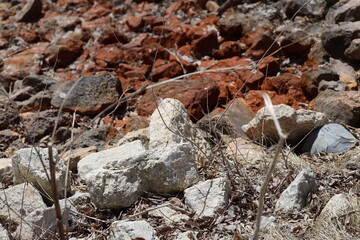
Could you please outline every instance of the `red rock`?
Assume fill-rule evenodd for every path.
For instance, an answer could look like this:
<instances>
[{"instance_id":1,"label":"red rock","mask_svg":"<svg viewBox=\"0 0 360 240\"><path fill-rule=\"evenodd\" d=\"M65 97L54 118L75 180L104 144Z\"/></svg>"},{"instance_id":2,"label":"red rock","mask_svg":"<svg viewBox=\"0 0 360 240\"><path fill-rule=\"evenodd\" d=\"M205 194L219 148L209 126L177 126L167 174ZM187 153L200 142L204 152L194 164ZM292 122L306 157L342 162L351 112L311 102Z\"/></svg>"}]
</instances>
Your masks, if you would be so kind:
<instances>
[{"instance_id":1,"label":"red rock","mask_svg":"<svg viewBox=\"0 0 360 240\"><path fill-rule=\"evenodd\" d=\"M272 38L268 35L261 32L256 32L247 37L250 39L246 40L252 43L250 47L246 52L247 55L252 57L256 59L260 59L261 58L272 54L276 51L280 49L279 45L275 42L273 38Z\"/></svg>"},{"instance_id":2,"label":"red rock","mask_svg":"<svg viewBox=\"0 0 360 240\"><path fill-rule=\"evenodd\" d=\"M66 35L50 46L48 48L46 51L46 55L47 57L46 59L47 63L53 67L62 67L67 65L73 61L77 57L81 54L82 48L84 44L82 40L83 34L82 32L73 32L73 33Z\"/></svg>"},{"instance_id":3,"label":"red rock","mask_svg":"<svg viewBox=\"0 0 360 240\"><path fill-rule=\"evenodd\" d=\"M2 74L7 76L12 77L19 79L22 79L30 75L38 75L41 71L42 61L46 47L48 46L48 43L39 43L35 44L29 49L14 55L10 57L4 61L4 65L2 69Z\"/></svg>"},{"instance_id":4,"label":"red rock","mask_svg":"<svg viewBox=\"0 0 360 240\"><path fill-rule=\"evenodd\" d=\"M184 72L183 71L179 63L174 61L173 62L165 63L158 66L154 66L149 78L153 81L157 81L161 79L167 79L175 77L180 75Z\"/></svg>"},{"instance_id":5,"label":"red rock","mask_svg":"<svg viewBox=\"0 0 360 240\"><path fill-rule=\"evenodd\" d=\"M36 32L37 31L32 30L28 29L30 30L21 31L19 35L28 43L32 43L38 40L39 38Z\"/></svg>"},{"instance_id":6,"label":"red rock","mask_svg":"<svg viewBox=\"0 0 360 240\"><path fill-rule=\"evenodd\" d=\"M236 56L240 56L240 55L244 50L245 52L245 45L242 45L241 43L233 41L227 41L220 45L219 49L215 50L214 49L213 56L216 58L228 58Z\"/></svg>"},{"instance_id":7,"label":"red rock","mask_svg":"<svg viewBox=\"0 0 360 240\"><path fill-rule=\"evenodd\" d=\"M108 67L114 67L118 65L122 60L123 62L124 55L123 51L115 44L113 45L108 45L102 48L98 51L94 57L94 61L101 67L103 68Z\"/></svg>"},{"instance_id":8,"label":"red rock","mask_svg":"<svg viewBox=\"0 0 360 240\"><path fill-rule=\"evenodd\" d=\"M218 48L219 45L217 37L217 32L215 31L211 31L205 35L199 38L200 39L193 40L192 45L194 54L196 58L200 59L204 56L210 56L213 50L213 49Z\"/></svg>"},{"instance_id":9,"label":"red rock","mask_svg":"<svg viewBox=\"0 0 360 240\"><path fill-rule=\"evenodd\" d=\"M100 37L98 37L98 41L100 44L104 44L121 43L125 43L129 42L129 37L124 33L118 30L113 28L109 29L110 28L104 28L106 29L102 29L102 31L100 35Z\"/></svg>"},{"instance_id":10,"label":"red rock","mask_svg":"<svg viewBox=\"0 0 360 240\"><path fill-rule=\"evenodd\" d=\"M171 6L167 9L166 14L166 16L168 16L172 14L174 14L183 7L184 4L184 0L179 0L181 1L176 1L170 5Z\"/></svg>"},{"instance_id":11,"label":"red rock","mask_svg":"<svg viewBox=\"0 0 360 240\"><path fill-rule=\"evenodd\" d=\"M81 25L81 28L84 30L88 30L93 31L104 28L109 28L107 27L111 24L111 20L109 16L105 16L105 17L98 18L94 20L88 21L83 21Z\"/></svg>"},{"instance_id":12,"label":"red rock","mask_svg":"<svg viewBox=\"0 0 360 240\"><path fill-rule=\"evenodd\" d=\"M264 58L263 58L258 67L259 71L260 71L266 76L273 76L277 74L279 72L280 68L280 64L278 60L272 56L268 56Z\"/></svg>"},{"instance_id":13,"label":"red rock","mask_svg":"<svg viewBox=\"0 0 360 240\"><path fill-rule=\"evenodd\" d=\"M124 45L125 50L126 48L124 59L127 63L131 64L135 64L141 62L148 65L152 65L155 61L157 59L169 60L168 59L170 54L169 53L165 48L159 45L152 44L154 45L150 45L138 47L126 46Z\"/></svg>"},{"instance_id":14,"label":"red rock","mask_svg":"<svg viewBox=\"0 0 360 240\"><path fill-rule=\"evenodd\" d=\"M42 10L42 1L40 0L27 0L25 5L21 10L17 16L17 21L22 22L34 22L41 18L42 14L41 12Z\"/></svg>"},{"instance_id":15,"label":"red rock","mask_svg":"<svg viewBox=\"0 0 360 240\"><path fill-rule=\"evenodd\" d=\"M138 114L143 116L147 116L151 115L156 108L156 103L158 99L171 98L175 98L182 102L188 111L190 118L194 121L198 120L204 116L208 110L212 110L218 102L219 90L216 82L212 79L204 77L197 78L184 80L181 82L176 82L170 83L148 90L140 100L136 108L137 108Z\"/></svg>"},{"instance_id":16,"label":"red rock","mask_svg":"<svg viewBox=\"0 0 360 240\"><path fill-rule=\"evenodd\" d=\"M139 31L144 25L144 22L141 16L135 15L137 16L131 15L126 17L125 22L129 29L135 32Z\"/></svg>"},{"instance_id":17,"label":"red rock","mask_svg":"<svg viewBox=\"0 0 360 240\"><path fill-rule=\"evenodd\" d=\"M143 65L137 66L126 64L119 64L118 69L121 73L121 74L127 78L143 80L146 80L148 75L149 75L150 69L151 69L149 65L141 64Z\"/></svg>"},{"instance_id":18,"label":"red rock","mask_svg":"<svg viewBox=\"0 0 360 240\"><path fill-rule=\"evenodd\" d=\"M297 76L289 73L284 73L284 74L274 77L269 77L264 80L261 89L264 90L274 91L278 94L286 94L288 93L290 88L294 89L300 92L302 92L302 86L300 77Z\"/></svg>"},{"instance_id":19,"label":"red rock","mask_svg":"<svg viewBox=\"0 0 360 240\"><path fill-rule=\"evenodd\" d=\"M103 4L96 4L82 15L87 20L92 20L96 18L107 16L111 13L111 9L112 7L110 2L106 2Z\"/></svg>"}]
</instances>

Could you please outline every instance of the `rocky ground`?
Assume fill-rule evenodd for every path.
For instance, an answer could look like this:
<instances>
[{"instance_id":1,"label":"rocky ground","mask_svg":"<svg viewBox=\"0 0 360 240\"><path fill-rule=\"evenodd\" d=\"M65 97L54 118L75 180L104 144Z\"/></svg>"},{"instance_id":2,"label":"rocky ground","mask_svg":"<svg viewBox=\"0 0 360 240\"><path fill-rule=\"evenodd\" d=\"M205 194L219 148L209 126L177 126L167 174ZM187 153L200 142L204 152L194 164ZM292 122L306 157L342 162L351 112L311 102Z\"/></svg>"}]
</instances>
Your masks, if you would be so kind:
<instances>
[{"instance_id":1,"label":"rocky ground","mask_svg":"<svg viewBox=\"0 0 360 240\"><path fill-rule=\"evenodd\" d=\"M60 239L52 200L47 143L52 142L56 167L56 180L66 237L72 239L251 239L259 206L259 193L270 163L274 158L279 140L269 106L265 108L264 93L269 96L281 128L288 136L268 185L261 224L260 239L360 239L360 93L360 4L358 0L201 1L189 0L173 1L29 0L25 1L3 0L0 4L0 208L0 239Z\"/></svg>"}]
</instances>

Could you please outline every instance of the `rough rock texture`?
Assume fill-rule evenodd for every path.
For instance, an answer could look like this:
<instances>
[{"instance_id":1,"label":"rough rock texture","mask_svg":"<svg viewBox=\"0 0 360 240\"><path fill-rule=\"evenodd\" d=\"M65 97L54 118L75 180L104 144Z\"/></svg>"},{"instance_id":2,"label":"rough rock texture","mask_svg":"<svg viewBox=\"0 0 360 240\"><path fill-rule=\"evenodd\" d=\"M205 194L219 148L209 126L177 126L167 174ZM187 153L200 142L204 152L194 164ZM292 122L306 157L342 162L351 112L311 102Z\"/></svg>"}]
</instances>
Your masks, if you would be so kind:
<instances>
[{"instance_id":1,"label":"rough rock texture","mask_svg":"<svg viewBox=\"0 0 360 240\"><path fill-rule=\"evenodd\" d=\"M256 160L263 159L266 154L267 156L267 153L265 152L263 147L254 143L243 138L236 138L234 141L230 142L227 146L226 151L229 155L234 157L238 162L243 163L250 163Z\"/></svg>"},{"instance_id":2,"label":"rough rock texture","mask_svg":"<svg viewBox=\"0 0 360 240\"><path fill-rule=\"evenodd\" d=\"M11 158L0 158L0 183L8 183L12 181L13 177L12 160Z\"/></svg>"},{"instance_id":3,"label":"rough rock texture","mask_svg":"<svg viewBox=\"0 0 360 240\"><path fill-rule=\"evenodd\" d=\"M340 123L347 124L356 127L360 127L360 93L357 91L350 91L340 92L329 90L322 92L313 100L312 105L314 110L324 113L327 117L333 121Z\"/></svg>"},{"instance_id":4,"label":"rough rock texture","mask_svg":"<svg viewBox=\"0 0 360 240\"><path fill-rule=\"evenodd\" d=\"M123 156L129 150L129 143L116 148L121 150L116 153L114 149L105 150L104 152L112 150L112 154L104 159L102 152L90 155L80 161L78 167L80 176L86 180L92 201L101 208L117 209L131 206L141 195L144 191L148 191L160 194L172 193L183 190L189 186L197 182L199 178L196 167L196 163L194 159L190 144L178 144L159 149L142 152L137 151L125 158ZM91 164L94 160L97 164Z\"/></svg>"},{"instance_id":5,"label":"rough rock texture","mask_svg":"<svg viewBox=\"0 0 360 240\"><path fill-rule=\"evenodd\" d=\"M86 174L90 173L92 171L102 169L107 163L115 161L119 161L120 162L124 161L125 162L129 159L134 158L143 153L145 149L139 140L135 140L137 141L130 142L118 147L112 148L95 153L88 155L80 160L77 166L78 172L80 177L84 179L86 178Z\"/></svg>"},{"instance_id":6,"label":"rough rock texture","mask_svg":"<svg viewBox=\"0 0 360 240\"><path fill-rule=\"evenodd\" d=\"M35 239L40 236L45 237L50 236L58 229L56 214L54 205L51 207L43 208L39 208L32 212L27 216L24 219L22 228L18 228L14 235L15 235L15 238L28 239ZM64 225L64 229L67 229L68 225L68 216L69 212L63 207L61 208L62 220Z\"/></svg>"},{"instance_id":7,"label":"rough rock texture","mask_svg":"<svg viewBox=\"0 0 360 240\"><path fill-rule=\"evenodd\" d=\"M154 240L158 240L158 238L154 229L149 223L143 220L138 220L140 221L116 221L111 224L111 228L110 229L111 233L110 236L110 240L127 239L133 239Z\"/></svg>"},{"instance_id":8,"label":"rough rock texture","mask_svg":"<svg viewBox=\"0 0 360 240\"><path fill-rule=\"evenodd\" d=\"M40 0L27 0L25 5L18 14L17 19L20 22L32 22L38 20L42 15L41 10L42 12L42 1Z\"/></svg>"},{"instance_id":9,"label":"rough rock texture","mask_svg":"<svg viewBox=\"0 0 360 240\"><path fill-rule=\"evenodd\" d=\"M201 134L202 132L197 129L191 121L183 104L179 100L169 98L163 100L158 106L150 118L149 135L150 139L149 144L149 149L156 149L180 143L188 142L192 144L195 155L198 162L207 157L208 152L210 149L209 145Z\"/></svg>"},{"instance_id":10,"label":"rough rock texture","mask_svg":"<svg viewBox=\"0 0 360 240\"><path fill-rule=\"evenodd\" d=\"M66 152L62 154L62 159L65 165L67 165L69 160L69 169L72 171L77 171L77 166L79 161L85 157L97 151L97 147L95 146L92 146L84 148L80 148L73 150L69 150Z\"/></svg>"},{"instance_id":11,"label":"rough rock texture","mask_svg":"<svg viewBox=\"0 0 360 240\"><path fill-rule=\"evenodd\" d=\"M330 68L324 67L319 67L307 71L307 72L303 73L301 79L303 86L304 91L308 96L313 98L316 97L319 91L319 86L320 82L324 81L329 82L335 82L339 81L339 75Z\"/></svg>"},{"instance_id":12,"label":"rough rock texture","mask_svg":"<svg viewBox=\"0 0 360 240\"><path fill-rule=\"evenodd\" d=\"M15 125L19 120L19 118L16 104L8 97L6 91L2 88L4 87L0 86L0 130L6 129L10 127Z\"/></svg>"},{"instance_id":13,"label":"rough rock texture","mask_svg":"<svg viewBox=\"0 0 360 240\"><path fill-rule=\"evenodd\" d=\"M162 99L169 98L174 98L180 101L184 105L187 110L189 115L192 120L198 120L209 110L213 109L217 102L219 94L219 89L216 83L213 79L207 78L198 78L194 79L190 79L185 82L176 82L153 88L152 90L147 91L138 103L137 108L139 115L149 115L155 111L156 107L156 102L158 102Z\"/></svg>"},{"instance_id":14,"label":"rough rock texture","mask_svg":"<svg viewBox=\"0 0 360 240\"><path fill-rule=\"evenodd\" d=\"M320 218L322 218L327 221L331 220L331 218L336 218L341 217L345 215L349 215L352 220L352 221L356 221L356 222L360 220L360 214L355 210L359 208L360 203L359 198L354 195L346 193L340 193L342 194L337 194L332 197L327 203L323 209L320 214Z\"/></svg>"},{"instance_id":15,"label":"rough rock texture","mask_svg":"<svg viewBox=\"0 0 360 240\"><path fill-rule=\"evenodd\" d=\"M227 206L231 193L230 184L226 178L216 178L199 183L189 188L184 191L185 197L185 202L196 214L198 218L210 219L214 218L219 214L223 213L223 212Z\"/></svg>"},{"instance_id":16,"label":"rough rock texture","mask_svg":"<svg viewBox=\"0 0 360 240\"><path fill-rule=\"evenodd\" d=\"M355 0L350 0L348 1L339 1L334 5L330 8L326 16L326 20L331 23L350 22L359 21L360 19L360 5L359 1Z\"/></svg>"},{"instance_id":17,"label":"rough rock texture","mask_svg":"<svg viewBox=\"0 0 360 240\"><path fill-rule=\"evenodd\" d=\"M300 172L297 176L285 190L280 196L280 197L276 203L276 210L287 212L295 211L300 210L305 206L307 197L312 193L315 193L318 189L318 183L315 174L309 169L305 169Z\"/></svg>"},{"instance_id":18,"label":"rough rock texture","mask_svg":"<svg viewBox=\"0 0 360 240\"><path fill-rule=\"evenodd\" d=\"M54 95L52 99L51 104L56 107L60 107L65 98L64 109L78 112L84 114L94 114L98 113L104 109L104 108L118 100L122 92L120 83L117 77L109 73L105 73L100 75L95 76L83 77L76 81L71 81L60 83L55 90ZM73 90L70 93L69 90L74 86Z\"/></svg>"},{"instance_id":19,"label":"rough rock texture","mask_svg":"<svg viewBox=\"0 0 360 240\"><path fill-rule=\"evenodd\" d=\"M14 170L14 183L30 182L41 191L42 191L52 196L51 186L47 175L50 171L49 170L49 157L47 148L37 148L37 150L34 148L26 148L16 151L16 153L12 159L12 163ZM57 185L58 193L60 197L64 196L64 192L66 184L65 180L66 172L66 166L61 163L58 159L58 154L56 149L53 149L54 162L56 160L56 181ZM46 168L44 170L43 163ZM66 185L69 187L69 183Z\"/></svg>"},{"instance_id":20,"label":"rough rock texture","mask_svg":"<svg viewBox=\"0 0 360 240\"><path fill-rule=\"evenodd\" d=\"M353 40L352 41L349 47L345 50L345 54L346 58L350 60L355 62L356 61L360 61L360 38L358 38ZM360 7L359 8L360 10Z\"/></svg>"},{"instance_id":21,"label":"rough rock texture","mask_svg":"<svg viewBox=\"0 0 360 240\"><path fill-rule=\"evenodd\" d=\"M7 230L5 228L4 229L2 225L0 225L0 238L4 240L10 240L10 238Z\"/></svg>"},{"instance_id":22,"label":"rough rock texture","mask_svg":"<svg viewBox=\"0 0 360 240\"><path fill-rule=\"evenodd\" d=\"M10 220L14 221L19 224L21 222L21 218L26 216L39 209L43 209L47 207L37 189L30 184L26 183L22 183L11 187L0 192L0 217L3 219Z\"/></svg>"},{"instance_id":23,"label":"rough rock texture","mask_svg":"<svg viewBox=\"0 0 360 240\"><path fill-rule=\"evenodd\" d=\"M296 110L286 105L282 104L274 106L274 110L277 118L283 131L284 132L289 134L287 141L291 142L295 142L315 128L320 127L329 122L323 113L307 110L300 109ZM247 136L251 139L259 141L263 140L267 141L269 140L276 141L278 138L277 132L273 120L267 107L264 107L258 111L254 119L250 121L250 123L242 127Z\"/></svg>"}]
</instances>

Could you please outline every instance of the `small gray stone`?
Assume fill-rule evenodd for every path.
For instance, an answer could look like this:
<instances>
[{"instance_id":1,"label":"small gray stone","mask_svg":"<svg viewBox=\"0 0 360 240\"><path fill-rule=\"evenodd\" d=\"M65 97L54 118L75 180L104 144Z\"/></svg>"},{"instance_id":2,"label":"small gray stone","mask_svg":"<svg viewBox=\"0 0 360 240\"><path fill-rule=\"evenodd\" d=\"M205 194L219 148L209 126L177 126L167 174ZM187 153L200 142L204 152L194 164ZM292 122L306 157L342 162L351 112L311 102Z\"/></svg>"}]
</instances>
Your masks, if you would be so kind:
<instances>
[{"instance_id":1,"label":"small gray stone","mask_svg":"<svg viewBox=\"0 0 360 240\"><path fill-rule=\"evenodd\" d=\"M158 238L154 229L149 223L143 220L138 220L140 221L116 221L111 224L110 229L110 240L120 240L118 239L125 240L135 239L152 240L158 240Z\"/></svg>"},{"instance_id":2,"label":"small gray stone","mask_svg":"<svg viewBox=\"0 0 360 240\"><path fill-rule=\"evenodd\" d=\"M189 188L184 191L185 197L185 203L190 206L190 208L194 210L198 218L213 218L222 213L226 208L230 197L231 191L229 181L225 178L218 178L205 181L206 182L201 182Z\"/></svg>"},{"instance_id":3,"label":"small gray stone","mask_svg":"<svg viewBox=\"0 0 360 240\"><path fill-rule=\"evenodd\" d=\"M309 169L303 169L297 176L287 188L282 193L280 197L276 203L276 210L287 212L291 212L293 211L300 210L305 206L308 195L317 191L318 187L318 183L317 183L315 174Z\"/></svg>"},{"instance_id":4,"label":"small gray stone","mask_svg":"<svg viewBox=\"0 0 360 240\"><path fill-rule=\"evenodd\" d=\"M360 61L360 38L359 38L352 40L352 41L349 47L345 50L345 54L346 58L352 61ZM360 10L360 7L359 8Z\"/></svg>"},{"instance_id":5,"label":"small gray stone","mask_svg":"<svg viewBox=\"0 0 360 240\"><path fill-rule=\"evenodd\" d=\"M55 107L59 108L65 99L64 110L69 110L84 114L95 114L100 112L108 106L118 100L122 91L121 85L119 79L115 76L109 73L105 73L100 75L83 77L76 81L69 81L61 83L55 86L55 90L54 95L50 103ZM74 86L73 90L70 92L69 90Z\"/></svg>"}]
</instances>

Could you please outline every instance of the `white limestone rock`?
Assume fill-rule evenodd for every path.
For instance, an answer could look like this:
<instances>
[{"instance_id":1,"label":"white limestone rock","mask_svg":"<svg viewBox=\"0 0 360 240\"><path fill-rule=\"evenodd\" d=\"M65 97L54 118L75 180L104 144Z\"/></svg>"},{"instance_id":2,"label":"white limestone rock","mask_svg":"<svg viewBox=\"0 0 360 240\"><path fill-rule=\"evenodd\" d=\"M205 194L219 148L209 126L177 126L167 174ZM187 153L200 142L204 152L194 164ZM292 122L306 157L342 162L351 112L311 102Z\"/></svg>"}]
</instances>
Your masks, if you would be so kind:
<instances>
[{"instance_id":1,"label":"white limestone rock","mask_svg":"<svg viewBox=\"0 0 360 240\"><path fill-rule=\"evenodd\" d=\"M92 200L98 207L114 209L129 207L141 196L142 192L147 191L162 194L171 193L184 190L189 186L199 181L199 175L197 171L196 164L190 144L184 143L159 149L146 151L123 160L114 155L112 162L108 157L108 163L99 169L95 169L85 175L85 180ZM100 157L103 151L98 153Z\"/></svg>"},{"instance_id":2,"label":"white limestone rock","mask_svg":"<svg viewBox=\"0 0 360 240\"><path fill-rule=\"evenodd\" d=\"M283 192L278 200L276 204L276 210L286 212L290 212L300 210L305 206L308 195L316 192L319 186L314 173L309 169L303 169L297 176L287 188Z\"/></svg>"},{"instance_id":3,"label":"white limestone rock","mask_svg":"<svg viewBox=\"0 0 360 240\"><path fill-rule=\"evenodd\" d=\"M124 162L128 159L135 157L143 153L145 149L140 140L132 142L122 145L118 147L112 148L95 153L88 155L79 161L77 166L79 175L83 180L87 174L94 170L98 170L103 168L103 166L110 162L116 161L120 162Z\"/></svg>"},{"instance_id":4,"label":"white limestone rock","mask_svg":"<svg viewBox=\"0 0 360 240\"><path fill-rule=\"evenodd\" d=\"M284 104L274 105L274 110L281 127L284 133L288 133L289 135L287 140L290 142L295 142L297 141L315 128L320 127L329 122L327 118L326 118L325 114L318 112L307 110L302 109L296 110L291 107ZM251 139L259 141L260 140L267 140L278 141L278 135L271 115L268 107L264 107L259 110L254 118L247 124L242 127L246 135Z\"/></svg>"},{"instance_id":5,"label":"white limestone rock","mask_svg":"<svg viewBox=\"0 0 360 240\"><path fill-rule=\"evenodd\" d=\"M0 239L5 240L10 240L9 234L8 233L6 229L0 224Z\"/></svg>"},{"instance_id":6,"label":"white limestone rock","mask_svg":"<svg viewBox=\"0 0 360 240\"><path fill-rule=\"evenodd\" d=\"M160 239L156 236L156 233L154 229L149 223L144 220L141 220L137 221L116 221L111 224L110 229L110 236L109 240L130 240L135 239L152 240L156 240Z\"/></svg>"},{"instance_id":7,"label":"white limestone rock","mask_svg":"<svg viewBox=\"0 0 360 240\"><path fill-rule=\"evenodd\" d=\"M210 152L210 146L204 138L202 133L191 121L183 104L176 99L166 98L158 106L153 113L150 118L149 133L150 137L149 148L153 149L165 147L174 144L188 142L192 143L194 153L196 159L199 163L205 159Z\"/></svg>"},{"instance_id":8,"label":"white limestone rock","mask_svg":"<svg viewBox=\"0 0 360 240\"><path fill-rule=\"evenodd\" d=\"M43 209L47 207L37 189L35 189L31 184L24 183L16 185L11 187L4 190L0 191L0 218L9 219L13 220L17 223L21 223L21 217L26 217L34 211L38 209Z\"/></svg>"},{"instance_id":9,"label":"white limestone rock","mask_svg":"<svg viewBox=\"0 0 360 240\"><path fill-rule=\"evenodd\" d=\"M201 182L189 188L184 191L185 202L191 209L195 211L196 215L200 218L214 218L217 214L221 214L225 209L228 203L230 196L231 192L230 185L227 179L223 177L209 180Z\"/></svg>"},{"instance_id":10,"label":"white limestone rock","mask_svg":"<svg viewBox=\"0 0 360 240\"><path fill-rule=\"evenodd\" d=\"M35 148L24 148L17 151L16 152L12 159L12 162L14 174L14 183L30 182L40 191L44 192L51 196L52 196L51 186L50 182L47 177L46 172L50 175L49 161L48 152L48 148L37 148L37 152ZM58 190L59 197L63 198L66 184L65 180L66 178L66 167L59 159L58 154L56 149L53 149L53 156L56 163L56 182ZM46 168L45 170L41 162L42 160ZM70 186L69 181L67 186Z\"/></svg>"}]
</instances>

